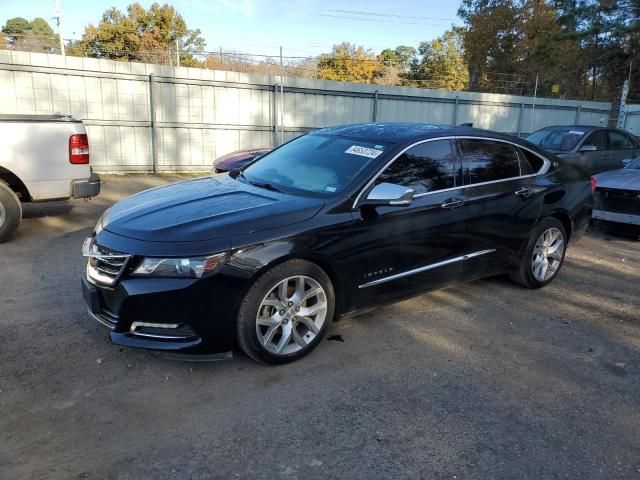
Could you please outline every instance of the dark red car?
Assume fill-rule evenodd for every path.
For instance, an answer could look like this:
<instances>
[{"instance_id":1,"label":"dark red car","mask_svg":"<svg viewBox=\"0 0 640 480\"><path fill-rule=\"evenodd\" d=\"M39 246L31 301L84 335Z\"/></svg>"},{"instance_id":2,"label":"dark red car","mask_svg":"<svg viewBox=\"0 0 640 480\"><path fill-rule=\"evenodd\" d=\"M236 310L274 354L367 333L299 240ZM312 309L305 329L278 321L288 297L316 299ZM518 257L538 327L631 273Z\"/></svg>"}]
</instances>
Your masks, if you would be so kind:
<instances>
[{"instance_id":1,"label":"dark red car","mask_svg":"<svg viewBox=\"0 0 640 480\"><path fill-rule=\"evenodd\" d=\"M242 150L235 151L220 157L214 162L214 173L221 173L230 171L236 168L240 168L250 163L258 157L270 152L273 148L262 148Z\"/></svg>"}]
</instances>

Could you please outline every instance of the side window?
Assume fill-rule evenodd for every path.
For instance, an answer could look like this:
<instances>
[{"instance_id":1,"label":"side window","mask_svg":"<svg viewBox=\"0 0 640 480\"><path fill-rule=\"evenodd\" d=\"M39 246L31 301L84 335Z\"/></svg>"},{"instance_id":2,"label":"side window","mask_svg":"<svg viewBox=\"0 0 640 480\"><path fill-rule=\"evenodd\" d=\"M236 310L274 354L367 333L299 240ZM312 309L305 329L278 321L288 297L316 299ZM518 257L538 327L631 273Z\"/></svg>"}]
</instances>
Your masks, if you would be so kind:
<instances>
[{"instance_id":1,"label":"side window","mask_svg":"<svg viewBox=\"0 0 640 480\"><path fill-rule=\"evenodd\" d=\"M544 163L543 159L537 155L525 149L521 148L519 149L520 155L520 161L521 171L522 175L528 175L537 173L543 167Z\"/></svg>"},{"instance_id":2,"label":"side window","mask_svg":"<svg viewBox=\"0 0 640 480\"><path fill-rule=\"evenodd\" d=\"M463 172L470 184L506 179L520 176L520 167L517 152L511 144L487 140L465 139L460 139L460 144Z\"/></svg>"},{"instance_id":3,"label":"side window","mask_svg":"<svg viewBox=\"0 0 640 480\"><path fill-rule=\"evenodd\" d=\"M408 150L394 161L376 180L376 184L383 183L392 183L402 185L413 189L416 194L425 193L454 187L460 183L455 181L454 168L456 158L450 140L439 140L420 144Z\"/></svg>"},{"instance_id":4,"label":"side window","mask_svg":"<svg viewBox=\"0 0 640 480\"><path fill-rule=\"evenodd\" d=\"M609 145L610 150L634 149L634 145L631 139L624 133L613 130L609 130L608 133Z\"/></svg>"},{"instance_id":5,"label":"side window","mask_svg":"<svg viewBox=\"0 0 640 480\"><path fill-rule=\"evenodd\" d=\"M582 146L595 146L597 150L609 150L609 142L607 132L606 130L599 130L589 135Z\"/></svg>"}]
</instances>

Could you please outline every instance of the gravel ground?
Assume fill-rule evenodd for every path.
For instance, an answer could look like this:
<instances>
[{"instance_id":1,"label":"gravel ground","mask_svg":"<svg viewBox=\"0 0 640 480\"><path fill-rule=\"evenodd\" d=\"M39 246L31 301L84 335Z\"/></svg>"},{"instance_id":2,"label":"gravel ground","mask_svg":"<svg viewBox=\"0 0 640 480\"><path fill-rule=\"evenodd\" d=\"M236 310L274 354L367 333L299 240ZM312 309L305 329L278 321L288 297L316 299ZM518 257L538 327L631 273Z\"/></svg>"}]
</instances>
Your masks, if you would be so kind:
<instances>
[{"instance_id":1,"label":"gravel ground","mask_svg":"<svg viewBox=\"0 0 640 480\"><path fill-rule=\"evenodd\" d=\"M84 265L80 245L103 210L119 198L170 179L160 177L104 177L103 195L92 201L29 206L20 231L11 243L0 245L0 479L107 479L312 478L540 479L547 478L640 479L640 242L594 230L570 249L562 273L552 285L540 291L524 290L499 277L431 293L334 324L330 333L339 341L326 341L303 361L280 367L262 367L241 356L225 362L190 363L112 345L105 330L85 317L79 281Z\"/></svg>"}]
</instances>

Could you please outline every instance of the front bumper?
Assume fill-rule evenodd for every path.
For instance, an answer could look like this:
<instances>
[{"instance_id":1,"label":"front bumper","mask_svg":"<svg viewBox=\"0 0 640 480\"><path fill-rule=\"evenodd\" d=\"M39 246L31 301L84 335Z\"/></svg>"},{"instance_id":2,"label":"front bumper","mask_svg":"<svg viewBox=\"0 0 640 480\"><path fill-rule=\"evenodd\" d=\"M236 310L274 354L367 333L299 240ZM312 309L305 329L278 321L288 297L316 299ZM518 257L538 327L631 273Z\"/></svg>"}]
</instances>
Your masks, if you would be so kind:
<instances>
[{"instance_id":1,"label":"front bumper","mask_svg":"<svg viewBox=\"0 0 640 480\"><path fill-rule=\"evenodd\" d=\"M100 193L101 185L100 177L96 174L92 172L89 179L75 180L72 181L72 197L75 199L96 197Z\"/></svg>"},{"instance_id":2,"label":"front bumper","mask_svg":"<svg viewBox=\"0 0 640 480\"><path fill-rule=\"evenodd\" d=\"M227 352L234 348L236 331L235 324L237 308L249 283L245 273L238 274L233 267L225 267L213 276L201 279L135 278L125 278L112 288L91 283L86 278L82 278L83 297L90 317L108 329L113 342L120 345L193 354L203 354Z\"/></svg>"},{"instance_id":3,"label":"front bumper","mask_svg":"<svg viewBox=\"0 0 640 480\"><path fill-rule=\"evenodd\" d=\"M633 225L640 225L640 214L636 215L632 214L611 212L602 210L593 210L593 219L595 219L618 223L628 224Z\"/></svg>"}]
</instances>

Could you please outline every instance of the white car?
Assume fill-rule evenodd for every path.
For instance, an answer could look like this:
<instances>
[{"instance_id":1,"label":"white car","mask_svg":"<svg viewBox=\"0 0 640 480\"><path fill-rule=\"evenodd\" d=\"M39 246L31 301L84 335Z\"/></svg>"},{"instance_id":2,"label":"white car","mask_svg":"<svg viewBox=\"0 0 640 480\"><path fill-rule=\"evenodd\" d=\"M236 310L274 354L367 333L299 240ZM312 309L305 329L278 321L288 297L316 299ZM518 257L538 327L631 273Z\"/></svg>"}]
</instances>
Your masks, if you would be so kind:
<instances>
[{"instance_id":1,"label":"white car","mask_svg":"<svg viewBox=\"0 0 640 480\"><path fill-rule=\"evenodd\" d=\"M88 137L82 121L67 115L0 115L0 243L9 239L21 222L22 214L22 204L26 202L40 202L73 198L88 198L98 195L100 190L100 178L91 170Z\"/></svg>"}]
</instances>

